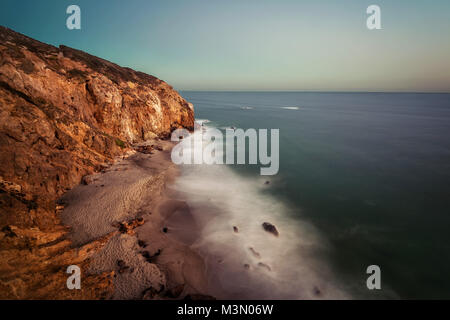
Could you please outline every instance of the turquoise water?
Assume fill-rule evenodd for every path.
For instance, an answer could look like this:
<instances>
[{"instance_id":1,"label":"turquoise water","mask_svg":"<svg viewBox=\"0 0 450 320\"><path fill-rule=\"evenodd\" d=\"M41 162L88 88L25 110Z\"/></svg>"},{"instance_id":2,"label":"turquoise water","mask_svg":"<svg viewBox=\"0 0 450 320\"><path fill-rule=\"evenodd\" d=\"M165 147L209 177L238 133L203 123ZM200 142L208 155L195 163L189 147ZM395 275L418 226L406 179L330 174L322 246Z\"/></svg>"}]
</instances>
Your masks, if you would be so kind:
<instances>
[{"instance_id":1,"label":"turquoise water","mask_svg":"<svg viewBox=\"0 0 450 320\"><path fill-rule=\"evenodd\" d=\"M325 249L316 251L330 267L334 276L354 298L450 298L450 178L450 94L338 93L268 92L190 92L182 92L183 97L195 105L196 118L210 120L215 127L257 128L280 128L280 169L265 192L275 197L290 207L285 213L294 219L306 221L316 228L327 245ZM381 267L382 291L369 291L366 287L366 267L373 264ZM259 177L259 166L231 166L242 177Z\"/></svg>"}]
</instances>

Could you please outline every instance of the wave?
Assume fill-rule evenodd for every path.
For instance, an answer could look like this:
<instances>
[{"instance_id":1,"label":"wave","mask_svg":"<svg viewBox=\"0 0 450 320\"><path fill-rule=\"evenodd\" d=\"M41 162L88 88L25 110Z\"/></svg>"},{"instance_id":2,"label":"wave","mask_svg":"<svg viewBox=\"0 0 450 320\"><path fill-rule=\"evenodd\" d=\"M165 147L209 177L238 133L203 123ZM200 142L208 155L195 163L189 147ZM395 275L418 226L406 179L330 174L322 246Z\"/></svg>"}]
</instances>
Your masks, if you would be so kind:
<instances>
[{"instance_id":1,"label":"wave","mask_svg":"<svg viewBox=\"0 0 450 320\"><path fill-rule=\"evenodd\" d=\"M196 119L195 122L201 126L205 124L210 123L210 120L206 119Z\"/></svg>"},{"instance_id":2,"label":"wave","mask_svg":"<svg viewBox=\"0 0 450 320\"><path fill-rule=\"evenodd\" d=\"M267 177L258 176L254 177L242 176L226 165L186 165L181 167L181 175L173 187L187 201L193 216L200 228L201 236L191 245L205 258L212 294L221 299L342 299L350 297L339 286L328 268L327 263L318 257L317 252L324 250L328 247L315 228L307 222L289 216L295 208L291 208L282 201L269 193L272 184L277 183L276 179L266 183ZM280 234L277 238L262 228L263 222L269 222L275 225ZM194 139L194 135L201 132L196 132L189 138Z\"/></svg>"},{"instance_id":3,"label":"wave","mask_svg":"<svg viewBox=\"0 0 450 320\"><path fill-rule=\"evenodd\" d=\"M298 107L281 107L281 109L292 110L300 110L300 108Z\"/></svg>"}]
</instances>

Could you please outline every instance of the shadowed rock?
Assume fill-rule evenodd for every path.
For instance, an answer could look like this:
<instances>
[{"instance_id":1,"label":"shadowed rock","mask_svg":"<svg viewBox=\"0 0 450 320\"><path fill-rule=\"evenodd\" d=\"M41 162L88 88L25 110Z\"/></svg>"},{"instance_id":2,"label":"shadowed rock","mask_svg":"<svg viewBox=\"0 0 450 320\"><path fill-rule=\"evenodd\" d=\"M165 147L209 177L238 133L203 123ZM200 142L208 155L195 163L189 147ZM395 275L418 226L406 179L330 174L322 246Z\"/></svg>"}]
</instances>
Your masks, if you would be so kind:
<instances>
[{"instance_id":1,"label":"shadowed rock","mask_svg":"<svg viewBox=\"0 0 450 320\"><path fill-rule=\"evenodd\" d=\"M273 234L274 235L278 237L279 235L279 233L275 226L273 224L266 222L265 221L262 225L263 229L268 232Z\"/></svg>"},{"instance_id":2,"label":"shadowed rock","mask_svg":"<svg viewBox=\"0 0 450 320\"><path fill-rule=\"evenodd\" d=\"M316 285L313 289L313 291L314 295L319 296L321 295L321 291Z\"/></svg>"},{"instance_id":3,"label":"shadowed rock","mask_svg":"<svg viewBox=\"0 0 450 320\"><path fill-rule=\"evenodd\" d=\"M259 261L258 266L265 269L269 271L271 271L271 270L270 266L264 263L260 262Z\"/></svg>"},{"instance_id":4,"label":"shadowed rock","mask_svg":"<svg viewBox=\"0 0 450 320\"><path fill-rule=\"evenodd\" d=\"M256 251L253 247L249 247L249 249L254 256L259 259L260 257L261 259L260 253Z\"/></svg>"},{"instance_id":5,"label":"shadowed rock","mask_svg":"<svg viewBox=\"0 0 450 320\"><path fill-rule=\"evenodd\" d=\"M82 178L81 183L84 185L88 185L92 184L95 180L94 179L91 175L87 175Z\"/></svg>"},{"instance_id":6,"label":"shadowed rock","mask_svg":"<svg viewBox=\"0 0 450 320\"><path fill-rule=\"evenodd\" d=\"M153 255L152 255L147 251L145 251L141 252L141 255L145 258L147 262L152 263L154 263L155 259L161 254L162 250L160 249L158 249L156 253Z\"/></svg>"},{"instance_id":7,"label":"shadowed rock","mask_svg":"<svg viewBox=\"0 0 450 320\"><path fill-rule=\"evenodd\" d=\"M156 290L155 288L151 287L143 291L143 294L142 299L145 300L153 300L157 297L158 297L161 291L162 290Z\"/></svg>"},{"instance_id":8,"label":"shadowed rock","mask_svg":"<svg viewBox=\"0 0 450 320\"><path fill-rule=\"evenodd\" d=\"M153 154L153 147L151 146L139 146L135 148L136 151L144 154Z\"/></svg>"},{"instance_id":9,"label":"shadowed rock","mask_svg":"<svg viewBox=\"0 0 450 320\"><path fill-rule=\"evenodd\" d=\"M146 242L142 240L138 240L138 245L143 248L147 247L147 243Z\"/></svg>"},{"instance_id":10,"label":"shadowed rock","mask_svg":"<svg viewBox=\"0 0 450 320\"><path fill-rule=\"evenodd\" d=\"M119 223L118 230L119 228L119 232L126 234L132 235L136 232L133 230L139 226L143 225L145 222L143 218L141 217L125 222L123 222Z\"/></svg>"}]
</instances>

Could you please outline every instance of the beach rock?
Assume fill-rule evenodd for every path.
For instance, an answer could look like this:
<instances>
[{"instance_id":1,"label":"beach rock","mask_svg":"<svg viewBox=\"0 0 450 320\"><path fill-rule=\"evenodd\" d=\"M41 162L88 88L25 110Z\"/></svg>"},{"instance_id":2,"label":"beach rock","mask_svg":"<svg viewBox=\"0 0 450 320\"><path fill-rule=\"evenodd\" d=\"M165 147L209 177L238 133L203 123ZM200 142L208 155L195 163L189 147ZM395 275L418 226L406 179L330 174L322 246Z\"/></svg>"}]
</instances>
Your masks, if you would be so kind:
<instances>
[{"instance_id":1,"label":"beach rock","mask_svg":"<svg viewBox=\"0 0 450 320\"><path fill-rule=\"evenodd\" d=\"M155 257L156 257L160 255L162 251L161 249L156 250L158 251L152 256Z\"/></svg>"},{"instance_id":2,"label":"beach rock","mask_svg":"<svg viewBox=\"0 0 450 320\"><path fill-rule=\"evenodd\" d=\"M152 256L151 255L148 251L143 251L145 252L141 252L141 254L147 261L148 262L152 262L150 261Z\"/></svg>"},{"instance_id":3,"label":"beach rock","mask_svg":"<svg viewBox=\"0 0 450 320\"><path fill-rule=\"evenodd\" d=\"M183 127L192 130L194 125L193 106L186 101L168 84L152 76L125 68L75 49L63 46L57 47L45 44L0 26L0 170L0 230L9 225L18 237L4 237L0 243L1 260L0 299L84 299L107 298L112 292L113 273L84 276L82 290L67 290L65 284L67 276L64 271L69 265L78 264L86 271L89 257L104 246L103 240L96 240L75 249L67 238L68 229L61 225L55 201L67 191L79 184L84 176L90 175L115 159L126 154L129 145L142 142L152 133L159 137L168 137L174 129Z\"/></svg>"},{"instance_id":4,"label":"beach rock","mask_svg":"<svg viewBox=\"0 0 450 320\"><path fill-rule=\"evenodd\" d=\"M143 291L142 301L143 300L151 300L155 299L158 295L159 294L159 290L154 289L156 288L151 287Z\"/></svg>"},{"instance_id":5,"label":"beach rock","mask_svg":"<svg viewBox=\"0 0 450 320\"><path fill-rule=\"evenodd\" d=\"M321 295L321 291L316 285L313 289L313 291L314 295L319 296Z\"/></svg>"},{"instance_id":6,"label":"beach rock","mask_svg":"<svg viewBox=\"0 0 450 320\"><path fill-rule=\"evenodd\" d=\"M119 268L119 274L121 274L125 273L125 272L130 270L130 267L128 266L123 266Z\"/></svg>"},{"instance_id":7,"label":"beach rock","mask_svg":"<svg viewBox=\"0 0 450 320\"><path fill-rule=\"evenodd\" d=\"M154 263L155 259L161 254L162 250L160 249L158 249L155 254L151 255L150 252L146 251L141 252L141 255L145 258L147 262L152 263Z\"/></svg>"},{"instance_id":8,"label":"beach rock","mask_svg":"<svg viewBox=\"0 0 450 320\"><path fill-rule=\"evenodd\" d=\"M93 176L89 175L82 177L81 183L84 185L88 185L92 184L95 180L94 180Z\"/></svg>"},{"instance_id":9,"label":"beach rock","mask_svg":"<svg viewBox=\"0 0 450 320\"><path fill-rule=\"evenodd\" d=\"M120 232L124 234L128 234L131 235L135 234L134 229L144 224L145 223L144 218L140 217L139 218L133 219L126 222L121 222L118 227Z\"/></svg>"},{"instance_id":10,"label":"beach rock","mask_svg":"<svg viewBox=\"0 0 450 320\"><path fill-rule=\"evenodd\" d=\"M263 229L268 232L278 237L279 235L279 233L275 226L273 224L266 222L265 221L262 225Z\"/></svg>"},{"instance_id":11,"label":"beach rock","mask_svg":"<svg viewBox=\"0 0 450 320\"><path fill-rule=\"evenodd\" d=\"M153 154L153 147L151 146L139 146L135 148L136 151L144 154Z\"/></svg>"},{"instance_id":12,"label":"beach rock","mask_svg":"<svg viewBox=\"0 0 450 320\"><path fill-rule=\"evenodd\" d=\"M138 245L143 248L147 247L147 243L146 242L142 240L138 240Z\"/></svg>"},{"instance_id":13,"label":"beach rock","mask_svg":"<svg viewBox=\"0 0 450 320\"><path fill-rule=\"evenodd\" d=\"M237 226L233 226L233 231L236 233L240 232L239 231Z\"/></svg>"},{"instance_id":14,"label":"beach rock","mask_svg":"<svg viewBox=\"0 0 450 320\"><path fill-rule=\"evenodd\" d=\"M259 261L258 266L265 269L269 271L271 271L271 270L270 266L264 263L260 262Z\"/></svg>"},{"instance_id":15,"label":"beach rock","mask_svg":"<svg viewBox=\"0 0 450 320\"><path fill-rule=\"evenodd\" d=\"M256 251L253 247L249 247L249 249L253 255L257 258L261 258L260 253Z\"/></svg>"}]
</instances>

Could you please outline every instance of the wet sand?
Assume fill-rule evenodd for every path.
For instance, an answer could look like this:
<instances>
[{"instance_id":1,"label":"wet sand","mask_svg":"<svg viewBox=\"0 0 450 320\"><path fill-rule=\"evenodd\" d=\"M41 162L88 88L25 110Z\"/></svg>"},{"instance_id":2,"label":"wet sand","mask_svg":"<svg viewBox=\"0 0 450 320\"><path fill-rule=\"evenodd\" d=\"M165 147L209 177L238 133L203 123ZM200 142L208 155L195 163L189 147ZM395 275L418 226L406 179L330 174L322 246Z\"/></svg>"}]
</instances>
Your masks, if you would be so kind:
<instances>
[{"instance_id":1,"label":"wet sand","mask_svg":"<svg viewBox=\"0 0 450 320\"><path fill-rule=\"evenodd\" d=\"M73 228L70 236L75 246L83 244L110 233L115 232L108 244L91 259L89 272L95 274L112 270L116 271L114 282L115 292L112 299L142 299L145 291L150 288L157 293L153 298L167 298L167 292L178 287L177 298L181 298L188 294L207 294L208 287L204 262L201 256L190 247L196 240L199 235L199 229L186 203L176 198L170 187L178 172L170 157L171 141L147 141L148 146L152 144L162 147L163 151L153 150L151 155L132 151L126 156L116 160L114 164L101 173L97 173L89 177L87 185L80 185L65 194L61 200L66 204L61 216L63 223ZM129 234L117 232L118 223L142 217L145 223Z\"/></svg>"},{"instance_id":2,"label":"wet sand","mask_svg":"<svg viewBox=\"0 0 450 320\"><path fill-rule=\"evenodd\" d=\"M132 152L101 173L91 175L87 185L80 185L70 191L61 199L67 205L62 213L62 222L72 228L71 237L74 244L78 246L113 232L114 236L103 249L95 254L91 260L89 272L95 274L113 270L117 273L114 280L115 292L112 299L173 299L195 294L211 295L219 299L345 299L349 298L323 261L314 253L325 248L313 227L304 222L300 224L287 217L285 205L262 191L267 190L266 179L247 180L237 175L224 166L201 166L182 171L171 162L170 154L173 144L168 141L147 142L162 147L164 151L152 150L153 154ZM142 218L144 222L130 233L119 233L118 223ZM278 237L271 234L261 226L265 222L273 223L280 233ZM149 288L152 294L146 297Z\"/></svg>"}]
</instances>

